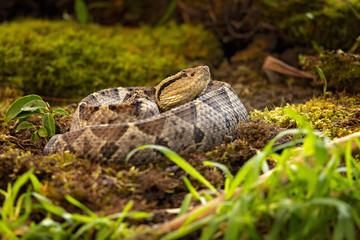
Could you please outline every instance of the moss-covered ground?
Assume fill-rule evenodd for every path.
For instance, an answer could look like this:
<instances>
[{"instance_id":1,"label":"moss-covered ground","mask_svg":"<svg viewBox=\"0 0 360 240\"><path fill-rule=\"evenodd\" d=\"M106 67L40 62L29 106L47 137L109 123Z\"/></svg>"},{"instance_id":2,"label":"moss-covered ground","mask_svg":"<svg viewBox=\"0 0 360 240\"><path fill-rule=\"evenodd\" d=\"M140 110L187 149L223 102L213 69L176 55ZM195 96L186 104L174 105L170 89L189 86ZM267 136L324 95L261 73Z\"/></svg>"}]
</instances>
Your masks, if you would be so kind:
<instances>
[{"instance_id":1,"label":"moss-covered ground","mask_svg":"<svg viewBox=\"0 0 360 240\"><path fill-rule=\"evenodd\" d=\"M261 149L281 130L298 127L283 110L290 107L308 120L312 127L333 138L341 137L360 130L360 95L356 92L337 91L336 86L324 95L322 87L314 87L310 81L284 77L283 81L271 84L260 71L264 58L268 53L265 47L257 42L238 52L230 59L222 59L222 52L216 38L202 27L172 24L153 29L148 27L137 29L128 29L120 27L102 27L95 25L81 27L73 23L26 20L0 25L0 78L1 82L0 99L0 188L3 189L32 167L41 184L40 193L70 212L81 211L66 200L65 195L70 195L98 214L120 213L129 200L135 201L132 209L155 213L152 218L143 220L133 220L133 224L149 226L166 221L177 216L164 209L178 208L189 191L183 183L183 177L189 175L165 157L160 158L148 165L140 166L108 164L92 162L71 154L43 156L43 148L47 141L43 139L33 143L29 140L33 130L26 130L15 134L15 121L4 124L5 111L15 99L27 93L36 93L48 98L56 105L60 105L70 113L70 117L56 116L56 128L59 133L68 131L73 113L77 102L70 100L80 98L93 91L113 86L152 85L182 68L204 64L210 65L214 79L230 82L249 111L249 122L239 126L236 138L226 140L214 150L206 153L198 151L182 152L182 156L216 187L224 186L225 176L219 169L202 165L205 159L225 164L235 174L251 156ZM39 211L31 215L31 220L42 219L45 213ZM29 120L35 124L40 124L40 118L34 117ZM196 189L201 189L202 185L196 181L191 181ZM277 144L287 142L290 138L281 138ZM68 101L62 104L59 98ZM0 203L5 199L0 194ZM359 63L356 57L350 59ZM322 60L329 55L321 55Z\"/></svg>"}]
</instances>

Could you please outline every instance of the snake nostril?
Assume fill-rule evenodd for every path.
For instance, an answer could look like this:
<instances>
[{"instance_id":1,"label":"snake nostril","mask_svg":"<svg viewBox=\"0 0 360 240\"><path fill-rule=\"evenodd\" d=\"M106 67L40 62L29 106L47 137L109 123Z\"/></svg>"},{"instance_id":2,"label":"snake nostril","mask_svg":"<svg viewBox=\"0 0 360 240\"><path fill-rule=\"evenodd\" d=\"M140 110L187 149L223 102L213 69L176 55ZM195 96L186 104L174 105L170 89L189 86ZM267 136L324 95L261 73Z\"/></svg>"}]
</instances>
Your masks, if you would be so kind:
<instances>
[{"instance_id":1,"label":"snake nostril","mask_svg":"<svg viewBox=\"0 0 360 240\"><path fill-rule=\"evenodd\" d=\"M191 74L192 78L195 74L195 72L192 72Z\"/></svg>"}]
</instances>

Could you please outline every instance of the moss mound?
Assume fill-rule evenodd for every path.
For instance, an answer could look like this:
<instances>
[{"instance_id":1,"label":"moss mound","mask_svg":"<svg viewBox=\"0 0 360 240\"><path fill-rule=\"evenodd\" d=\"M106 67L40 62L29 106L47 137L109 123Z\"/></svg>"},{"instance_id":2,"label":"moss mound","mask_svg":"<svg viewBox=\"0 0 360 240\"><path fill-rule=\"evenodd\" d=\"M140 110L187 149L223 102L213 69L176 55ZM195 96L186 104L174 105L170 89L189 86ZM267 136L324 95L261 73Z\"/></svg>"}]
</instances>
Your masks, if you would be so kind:
<instances>
[{"instance_id":1,"label":"moss mound","mask_svg":"<svg viewBox=\"0 0 360 240\"><path fill-rule=\"evenodd\" d=\"M296 127L295 121L285 113L286 108L290 108L294 110L299 114L305 117L313 128L322 132L332 138L344 137L345 136L360 131L359 119L360 115L360 95L350 96L341 93L333 95L329 93L324 97L314 98L304 104L292 105L289 104L285 107L277 107L273 110L269 110L267 109L263 112L256 110L250 113L250 119L261 119L268 123L274 123L283 128L291 128Z\"/></svg>"},{"instance_id":2,"label":"moss mound","mask_svg":"<svg viewBox=\"0 0 360 240\"><path fill-rule=\"evenodd\" d=\"M315 77L313 84L316 86L324 86L324 81L317 73L315 67L320 67L325 75L327 81L327 85L328 89L339 91L343 91L344 90L348 92L356 93L360 91L360 55L346 53L340 50L335 51L325 51L320 54L319 57L306 57L303 66L306 70L312 71L312 72Z\"/></svg>"},{"instance_id":3,"label":"moss mound","mask_svg":"<svg viewBox=\"0 0 360 240\"><path fill-rule=\"evenodd\" d=\"M286 0L264 0L262 8L265 16L269 22L273 24L283 32L281 33L287 37L290 42L296 42L316 47L319 45L329 49L336 49L340 48L348 50L354 43L356 37L360 35L360 29L356 23L359 22L360 2L357 0L342 1L326 0L321 0L315 1L311 0L301 1L294 0L290 1Z\"/></svg>"},{"instance_id":4,"label":"moss mound","mask_svg":"<svg viewBox=\"0 0 360 240\"><path fill-rule=\"evenodd\" d=\"M75 22L34 20L24 20L0 25L0 81L11 84L27 93L36 93L44 96L74 98L82 97L96 90L116 86L152 85L183 68L198 64L207 64L216 62L222 55L218 42L215 37L201 26L177 25L171 22L169 25L156 28L151 28L144 26L140 28L124 28L120 26L110 27L101 27L97 25L78 26Z\"/></svg>"}]
</instances>

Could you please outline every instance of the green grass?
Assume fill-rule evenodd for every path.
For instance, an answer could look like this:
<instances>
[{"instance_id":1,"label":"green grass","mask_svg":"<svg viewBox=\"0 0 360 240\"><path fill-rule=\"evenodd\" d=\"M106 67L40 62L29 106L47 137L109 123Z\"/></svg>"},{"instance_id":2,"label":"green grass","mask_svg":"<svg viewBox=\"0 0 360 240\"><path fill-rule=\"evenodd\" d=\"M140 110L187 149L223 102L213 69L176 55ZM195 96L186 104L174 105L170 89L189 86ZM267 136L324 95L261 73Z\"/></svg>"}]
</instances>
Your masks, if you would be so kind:
<instances>
[{"instance_id":1,"label":"green grass","mask_svg":"<svg viewBox=\"0 0 360 240\"><path fill-rule=\"evenodd\" d=\"M201 228L201 240L218 238L225 239L356 239L359 234L360 220L360 208L358 203L360 194L359 182L360 166L351 155L351 147L349 143L346 149L334 147L327 151L328 139L321 134L312 130L307 122L301 117L293 112L287 112L303 128L282 133L280 135L297 133L304 136L302 150L294 147L285 148L281 153L274 152L272 147L275 141L271 141L260 153L251 158L239 172L233 177L228 177L230 183L224 187L226 199L217 205L216 213L192 222L186 220L182 227L164 236L163 239L177 239ZM264 173L268 170L264 160L268 158L275 160L277 164L268 178L262 182L257 180L261 169ZM200 208L193 214L187 218L193 220L207 208ZM236 188L242 186L240 195L232 197ZM298 157L305 158L304 162L290 160ZM360 141L356 141L358 145L360 149ZM344 154L345 161L341 161Z\"/></svg>"},{"instance_id":2,"label":"green grass","mask_svg":"<svg viewBox=\"0 0 360 240\"><path fill-rule=\"evenodd\" d=\"M151 214L143 212L130 211L133 205L133 201L128 202L122 212L106 216L99 216L93 212L84 205L69 195L65 196L66 200L83 211L85 214L70 213L61 207L54 204L52 201L38 193L40 189L41 185L39 181L33 173L34 168L19 177L13 184L8 184L7 191L0 189L0 192L5 198L0 209L0 236L6 239L104 239L117 239L132 236L135 231L135 227L130 225L124 221L125 217L134 219L151 217ZM33 215L40 212L44 212L45 216L39 223L32 220ZM21 194L21 190L26 190ZM30 180L31 184L27 184Z\"/></svg>"}]
</instances>

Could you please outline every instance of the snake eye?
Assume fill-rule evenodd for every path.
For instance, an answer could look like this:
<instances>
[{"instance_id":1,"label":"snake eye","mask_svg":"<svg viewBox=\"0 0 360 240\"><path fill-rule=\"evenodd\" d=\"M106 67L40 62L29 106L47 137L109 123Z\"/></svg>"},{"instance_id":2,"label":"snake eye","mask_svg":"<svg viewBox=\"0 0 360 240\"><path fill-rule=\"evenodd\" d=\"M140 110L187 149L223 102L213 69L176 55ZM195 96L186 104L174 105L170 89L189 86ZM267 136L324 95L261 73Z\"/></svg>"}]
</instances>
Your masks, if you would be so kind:
<instances>
[{"instance_id":1,"label":"snake eye","mask_svg":"<svg viewBox=\"0 0 360 240\"><path fill-rule=\"evenodd\" d=\"M181 74L182 77L187 77L187 75L185 71L182 71Z\"/></svg>"}]
</instances>

